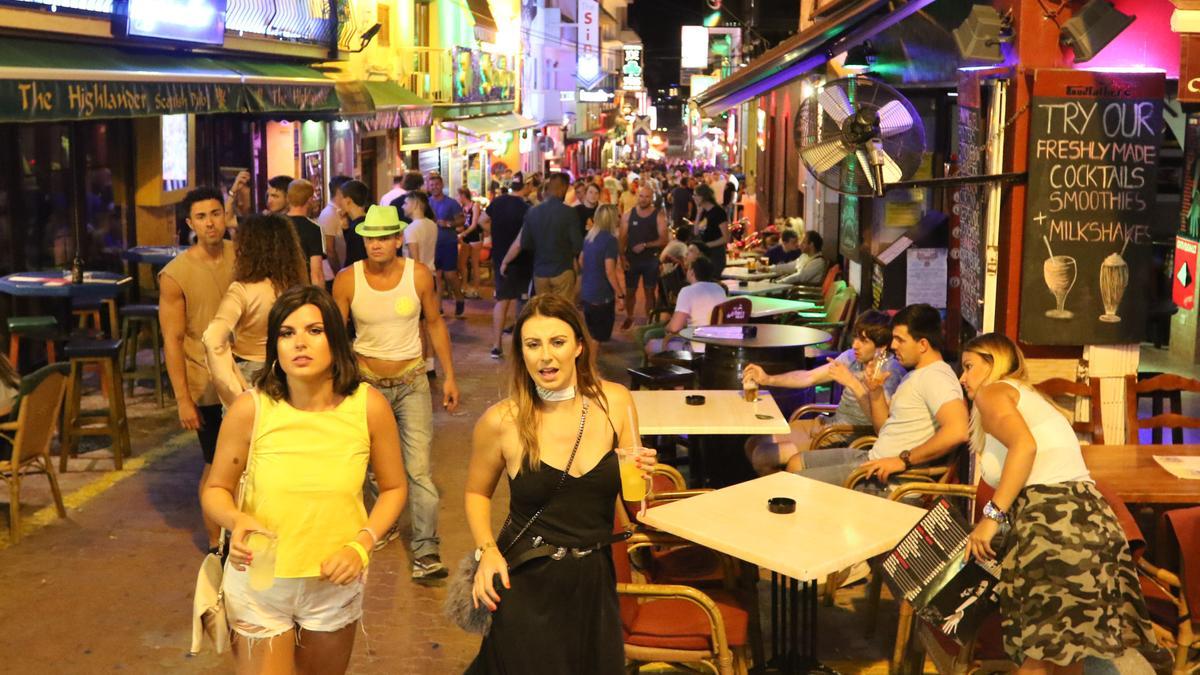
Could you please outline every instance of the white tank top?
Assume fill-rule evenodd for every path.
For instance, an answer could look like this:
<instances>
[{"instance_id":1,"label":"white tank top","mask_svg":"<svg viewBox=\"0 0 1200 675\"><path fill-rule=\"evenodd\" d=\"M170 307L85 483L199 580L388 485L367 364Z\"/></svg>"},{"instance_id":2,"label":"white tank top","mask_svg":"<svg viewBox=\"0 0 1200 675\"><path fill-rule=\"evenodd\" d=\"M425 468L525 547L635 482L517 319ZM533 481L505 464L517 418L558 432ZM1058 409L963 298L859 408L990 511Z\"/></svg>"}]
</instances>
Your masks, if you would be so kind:
<instances>
[{"instance_id":1,"label":"white tank top","mask_svg":"<svg viewBox=\"0 0 1200 675\"><path fill-rule=\"evenodd\" d=\"M1046 485L1076 481L1091 481L1090 473L1082 457L1079 441L1068 419L1037 392L1009 381L999 380L1016 389L1019 397L1017 408L1035 440L1037 447L1035 458L1026 485ZM985 435L985 444L980 464L982 480L994 487L998 486L1002 469L1007 456L1007 448L991 435Z\"/></svg>"},{"instance_id":2,"label":"white tank top","mask_svg":"<svg viewBox=\"0 0 1200 675\"><path fill-rule=\"evenodd\" d=\"M404 269L399 284L387 291L374 290L368 283L364 273L364 260L353 264L355 287L351 310L357 336L354 345L354 350L362 356L393 361L401 361L417 358L423 355L419 332L421 306L415 287L414 261L403 260Z\"/></svg>"}]
</instances>

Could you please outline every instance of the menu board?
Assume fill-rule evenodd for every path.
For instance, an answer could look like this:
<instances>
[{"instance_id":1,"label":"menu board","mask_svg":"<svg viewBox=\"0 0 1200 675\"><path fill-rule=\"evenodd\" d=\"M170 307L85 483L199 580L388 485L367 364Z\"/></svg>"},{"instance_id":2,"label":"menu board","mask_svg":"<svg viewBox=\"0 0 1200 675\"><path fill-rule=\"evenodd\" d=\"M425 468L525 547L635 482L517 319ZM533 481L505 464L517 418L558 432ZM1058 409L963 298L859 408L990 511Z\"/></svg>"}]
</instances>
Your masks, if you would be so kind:
<instances>
[{"instance_id":1,"label":"menu board","mask_svg":"<svg viewBox=\"0 0 1200 675\"><path fill-rule=\"evenodd\" d=\"M1034 73L1021 286L1019 339L1032 345L1135 344L1144 339L1148 303L1144 299L1151 272L1151 221L1155 206L1158 156L1163 130L1164 73L1132 73L1042 69Z\"/></svg>"},{"instance_id":2,"label":"menu board","mask_svg":"<svg viewBox=\"0 0 1200 675\"><path fill-rule=\"evenodd\" d=\"M959 221L956 228L959 295L962 319L978 331L982 330L982 313L984 290L984 230L985 192L980 184L961 185L954 195L953 212ZM981 111L979 74L971 71L959 71L958 173L963 176L975 176L984 174L984 158L987 144Z\"/></svg>"}]
</instances>

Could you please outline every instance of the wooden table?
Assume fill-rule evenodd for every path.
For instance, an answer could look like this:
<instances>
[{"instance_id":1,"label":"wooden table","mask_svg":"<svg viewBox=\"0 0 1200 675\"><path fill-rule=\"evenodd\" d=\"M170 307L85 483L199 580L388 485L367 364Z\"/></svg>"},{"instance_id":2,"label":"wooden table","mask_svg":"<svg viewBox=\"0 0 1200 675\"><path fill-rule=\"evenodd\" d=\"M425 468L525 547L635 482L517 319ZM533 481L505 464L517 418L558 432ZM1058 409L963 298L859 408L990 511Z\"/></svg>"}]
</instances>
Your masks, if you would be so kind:
<instances>
[{"instance_id":1,"label":"wooden table","mask_svg":"<svg viewBox=\"0 0 1200 675\"><path fill-rule=\"evenodd\" d=\"M926 513L923 509L808 479L784 471L771 475L649 509L640 520L656 528L772 571L772 617L776 639L772 650L776 663L786 672L809 672L820 667L816 652L818 582L827 575L890 550ZM790 497L796 501L796 511L791 514L774 514L767 510L767 499L774 497Z\"/></svg>"},{"instance_id":2,"label":"wooden table","mask_svg":"<svg viewBox=\"0 0 1200 675\"><path fill-rule=\"evenodd\" d=\"M785 284L768 281L749 281L743 286L738 280L730 279L726 279L721 282L726 288L728 294L733 296L752 295L776 295L785 293L794 287L789 284Z\"/></svg>"},{"instance_id":3,"label":"wooden table","mask_svg":"<svg viewBox=\"0 0 1200 675\"><path fill-rule=\"evenodd\" d=\"M760 390L759 401L752 403L745 401L741 391L729 390L638 390L630 392L638 413L640 434L649 435L752 435L785 434L791 430L770 392ZM686 404L685 399L689 395L704 395L705 404L695 406Z\"/></svg>"},{"instance_id":4,"label":"wooden table","mask_svg":"<svg viewBox=\"0 0 1200 675\"><path fill-rule=\"evenodd\" d=\"M781 298L750 295L746 296L751 302L751 319L767 318L786 314L803 312L812 310L818 305L814 302L803 300L790 300Z\"/></svg>"},{"instance_id":5,"label":"wooden table","mask_svg":"<svg viewBox=\"0 0 1200 675\"><path fill-rule=\"evenodd\" d=\"M808 327L771 324L755 324L758 333L752 338L726 339L706 337L695 337L695 328L687 328L680 332L684 338L705 344L705 355L700 374L701 387L712 389L741 389L742 369L749 363L759 364L768 374L778 374L806 366L805 347L828 342L831 338L829 333Z\"/></svg>"},{"instance_id":6,"label":"wooden table","mask_svg":"<svg viewBox=\"0 0 1200 675\"><path fill-rule=\"evenodd\" d=\"M721 274L723 279L755 281L769 279L780 275L767 269L758 269L751 271L746 267L727 268Z\"/></svg>"},{"instance_id":7,"label":"wooden table","mask_svg":"<svg viewBox=\"0 0 1200 675\"><path fill-rule=\"evenodd\" d=\"M1200 445L1082 445L1083 456L1093 478L1109 487L1125 502L1135 504L1166 504L1177 506L1200 504L1200 480L1190 480L1177 478L1166 471L1153 459L1153 455L1175 455L1200 456Z\"/></svg>"}]
</instances>

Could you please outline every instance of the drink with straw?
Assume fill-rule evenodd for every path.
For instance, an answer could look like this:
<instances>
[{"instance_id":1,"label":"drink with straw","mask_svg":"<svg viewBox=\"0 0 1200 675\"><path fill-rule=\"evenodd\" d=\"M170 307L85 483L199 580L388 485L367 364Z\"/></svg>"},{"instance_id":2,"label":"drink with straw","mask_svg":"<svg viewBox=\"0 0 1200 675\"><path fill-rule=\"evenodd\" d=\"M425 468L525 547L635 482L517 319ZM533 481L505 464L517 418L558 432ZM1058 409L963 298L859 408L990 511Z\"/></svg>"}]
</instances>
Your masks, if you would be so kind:
<instances>
[{"instance_id":1,"label":"drink with straw","mask_svg":"<svg viewBox=\"0 0 1200 675\"><path fill-rule=\"evenodd\" d=\"M277 538L271 533L260 531L253 531L246 536L246 545L253 553L252 561L249 567L249 584L252 589L261 591L271 588L274 582L274 578L277 544Z\"/></svg>"},{"instance_id":2,"label":"drink with straw","mask_svg":"<svg viewBox=\"0 0 1200 675\"><path fill-rule=\"evenodd\" d=\"M1056 308L1045 312L1046 317L1060 319L1070 319L1074 317L1073 312L1065 309L1065 301L1076 280L1077 274L1077 267L1076 260L1071 256L1054 255L1047 237L1042 237L1051 256L1044 261L1043 268L1044 280L1048 288L1056 300Z\"/></svg>"},{"instance_id":3,"label":"drink with straw","mask_svg":"<svg viewBox=\"0 0 1200 675\"><path fill-rule=\"evenodd\" d=\"M1107 256L1100 266L1099 276L1101 296L1104 312L1099 318L1102 322L1113 323L1121 322L1121 318L1117 313L1128 283L1129 277L1128 265L1120 254L1114 253Z\"/></svg>"},{"instance_id":4,"label":"drink with straw","mask_svg":"<svg viewBox=\"0 0 1200 675\"><path fill-rule=\"evenodd\" d=\"M632 406L629 410L629 417L630 429L633 436L634 447L617 449L621 482L622 500L630 502L643 502L643 510L650 480L644 471L637 465L637 458L641 455L643 450L640 445L640 437L638 433Z\"/></svg>"}]
</instances>

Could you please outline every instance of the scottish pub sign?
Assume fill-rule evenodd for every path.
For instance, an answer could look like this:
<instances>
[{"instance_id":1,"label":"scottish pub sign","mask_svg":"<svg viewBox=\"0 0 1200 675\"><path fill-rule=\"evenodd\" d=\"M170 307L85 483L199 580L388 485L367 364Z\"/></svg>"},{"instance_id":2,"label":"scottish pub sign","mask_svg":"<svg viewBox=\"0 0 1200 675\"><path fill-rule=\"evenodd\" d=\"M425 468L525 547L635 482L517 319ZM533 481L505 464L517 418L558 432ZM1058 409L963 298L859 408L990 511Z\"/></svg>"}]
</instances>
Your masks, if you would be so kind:
<instances>
[{"instance_id":1,"label":"scottish pub sign","mask_svg":"<svg viewBox=\"0 0 1200 675\"><path fill-rule=\"evenodd\" d=\"M1019 339L1028 344L1043 345L1123 344L1140 342L1144 338L1147 306L1144 290L1151 281L1151 221L1154 211L1158 157L1163 131L1164 74L1042 70L1034 73L1021 286Z\"/></svg>"}]
</instances>

